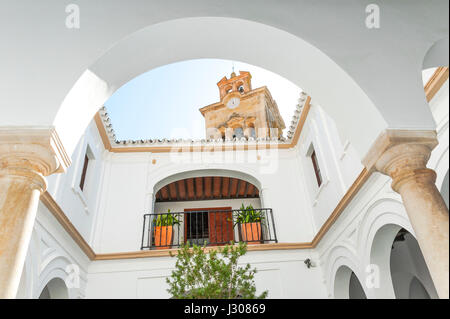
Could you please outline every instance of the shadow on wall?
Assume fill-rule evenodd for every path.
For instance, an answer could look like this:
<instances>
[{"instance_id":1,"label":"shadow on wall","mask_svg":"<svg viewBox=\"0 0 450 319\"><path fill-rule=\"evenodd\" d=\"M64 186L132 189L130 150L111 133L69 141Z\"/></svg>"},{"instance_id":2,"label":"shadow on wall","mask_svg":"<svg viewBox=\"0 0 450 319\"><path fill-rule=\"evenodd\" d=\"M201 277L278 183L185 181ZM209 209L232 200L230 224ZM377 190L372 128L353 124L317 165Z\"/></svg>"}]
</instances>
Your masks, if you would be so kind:
<instances>
[{"instance_id":1,"label":"shadow on wall","mask_svg":"<svg viewBox=\"0 0 450 319\"><path fill-rule=\"evenodd\" d=\"M366 295L362 286L359 280L353 271L350 278L349 289L349 299L367 299Z\"/></svg>"},{"instance_id":2,"label":"shadow on wall","mask_svg":"<svg viewBox=\"0 0 450 319\"><path fill-rule=\"evenodd\" d=\"M39 297L39 299L68 299L68 289L65 283L62 279L58 278L53 278L53 279L49 281L42 291Z\"/></svg>"}]
</instances>

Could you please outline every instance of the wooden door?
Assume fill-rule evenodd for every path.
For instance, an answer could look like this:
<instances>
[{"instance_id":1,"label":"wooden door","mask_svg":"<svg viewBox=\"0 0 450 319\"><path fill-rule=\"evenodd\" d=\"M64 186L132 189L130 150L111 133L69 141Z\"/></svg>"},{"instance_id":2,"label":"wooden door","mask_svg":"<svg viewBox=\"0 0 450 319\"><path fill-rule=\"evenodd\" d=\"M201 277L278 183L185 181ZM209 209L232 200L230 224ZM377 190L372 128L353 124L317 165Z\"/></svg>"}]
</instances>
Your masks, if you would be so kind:
<instances>
[{"instance_id":1,"label":"wooden door","mask_svg":"<svg viewBox=\"0 0 450 319\"><path fill-rule=\"evenodd\" d=\"M225 245L234 240L234 234L231 207L223 207L219 208L209 209L210 210L221 211L219 212L209 212L209 238L211 243L216 243L216 246Z\"/></svg>"},{"instance_id":2,"label":"wooden door","mask_svg":"<svg viewBox=\"0 0 450 319\"><path fill-rule=\"evenodd\" d=\"M201 223L203 225L203 229L207 224L207 229L209 244L216 246L225 245L234 240L234 233L232 217L232 207L216 207L214 208L207 208L185 209L184 212L190 211L203 212L208 211L207 218L207 223L204 219L203 215ZM188 235L194 234L191 230L192 225L188 225L194 220L193 216L189 217L185 213L185 243L188 239ZM200 230L196 229L195 234L197 235L202 232L204 233L205 229Z\"/></svg>"}]
</instances>

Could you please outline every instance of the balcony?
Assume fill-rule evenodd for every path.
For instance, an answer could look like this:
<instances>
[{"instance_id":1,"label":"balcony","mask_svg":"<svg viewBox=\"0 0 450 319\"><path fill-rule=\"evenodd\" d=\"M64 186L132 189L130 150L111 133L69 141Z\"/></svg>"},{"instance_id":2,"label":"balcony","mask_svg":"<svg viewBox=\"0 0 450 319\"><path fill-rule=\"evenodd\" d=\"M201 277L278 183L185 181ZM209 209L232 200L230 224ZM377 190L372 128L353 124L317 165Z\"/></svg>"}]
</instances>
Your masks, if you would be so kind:
<instances>
[{"instance_id":1,"label":"balcony","mask_svg":"<svg viewBox=\"0 0 450 319\"><path fill-rule=\"evenodd\" d=\"M199 245L216 246L220 246L228 244L231 242L245 242L250 245L272 243L278 243L274 221L273 212L271 208L263 208L259 209L249 208L234 209L221 207L223 208L207 209L203 210L199 209L192 210L186 209L182 212L170 212L144 215L141 250L170 249L177 248L186 243Z\"/></svg>"}]
</instances>

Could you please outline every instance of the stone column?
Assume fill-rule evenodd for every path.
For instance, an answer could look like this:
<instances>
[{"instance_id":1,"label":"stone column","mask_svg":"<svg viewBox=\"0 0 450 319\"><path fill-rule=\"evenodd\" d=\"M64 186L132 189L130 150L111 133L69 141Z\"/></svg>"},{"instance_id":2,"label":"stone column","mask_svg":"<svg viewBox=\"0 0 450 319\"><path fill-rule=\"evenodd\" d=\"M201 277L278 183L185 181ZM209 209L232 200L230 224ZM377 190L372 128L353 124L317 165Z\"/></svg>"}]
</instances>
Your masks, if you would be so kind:
<instances>
[{"instance_id":1,"label":"stone column","mask_svg":"<svg viewBox=\"0 0 450 319\"><path fill-rule=\"evenodd\" d=\"M15 298L19 283L33 227L39 201L40 194L45 191L47 186L45 177L55 172L62 172L70 163L54 130L50 129L22 129L0 128L0 298Z\"/></svg>"},{"instance_id":2,"label":"stone column","mask_svg":"<svg viewBox=\"0 0 450 319\"><path fill-rule=\"evenodd\" d=\"M435 184L437 174L426 166L433 148L438 144L435 131L416 131L386 130L378 139L366 158L365 163L367 168L376 170L391 177L393 190L400 194L425 260L440 298L449 298L449 212L441 195Z\"/></svg>"}]
</instances>

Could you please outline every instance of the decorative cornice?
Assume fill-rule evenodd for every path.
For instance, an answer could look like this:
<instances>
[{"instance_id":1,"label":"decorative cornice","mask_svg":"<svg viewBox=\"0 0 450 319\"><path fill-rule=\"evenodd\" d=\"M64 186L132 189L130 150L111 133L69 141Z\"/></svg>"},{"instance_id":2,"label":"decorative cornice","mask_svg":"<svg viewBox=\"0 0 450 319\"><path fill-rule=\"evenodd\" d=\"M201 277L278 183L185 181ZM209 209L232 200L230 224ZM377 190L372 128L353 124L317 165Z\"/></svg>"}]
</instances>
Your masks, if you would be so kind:
<instances>
[{"instance_id":1,"label":"decorative cornice","mask_svg":"<svg viewBox=\"0 0 450 319\"><path fill-rule=\"evenodd\" d=\"M306 121L308 115L311 108L311 97L306 95L305 101L301 97L297 106L293 119L289 128L288 134L288 138L290 141L290 147L295 147L297 144L302 131ZM289 132L292 130L293 134L292 138L289 136Z\"/></svg>"},{"instance_id":2,"label":"decorative cornice","mask_svg":"<svg viewBox=\"0 0 450 319\"><path fill-rule=\"evenodd\" d=\"M429 130L425 131L421 130L405 130L387 129L381 133L371 147L369 151L363 159L362 161L367 170L371 171L376 170L380 157L391 149L399 145L415 144L416 145L420 144L427 147L430 151L436 147L438 143L437 136L437 132Z\"/></svg>"},{"instance_id":3,"label":"decorative cornice","mask_svg":"<svg viewBox=\"0 0 450 319\"><path fill-rule=\"evenodd\" d=\"M101 138L105 149L109 151L111 151L112 147L111 146L111 139L109 135L106 130L103 118L101 117L100 112L100 111L95 114L94 119L95 122ZM114 132L111 133L114 134Z\"/></svg>"},{"instance_id":4,"label":"decorative cornice","mask_svg":"<svg viewBox=\"0 0 450 319\"><path fill-rule=\"evenodd\" d=\"M95 260L113 260L130 259L134 259L156 257L167 257L171 255L177 253L178 249L168 249L166 250L155 250L141 251L118 253L100 254L96 255ZM283 250L288 250L309 249L313 248L310 243L271 243L265 244L251 245L247 246L247 251L260 251ZM215 246L213 247L206 247L205 250L208 251L220 248L220 247Z\"/></svg>"}]
</instances>

